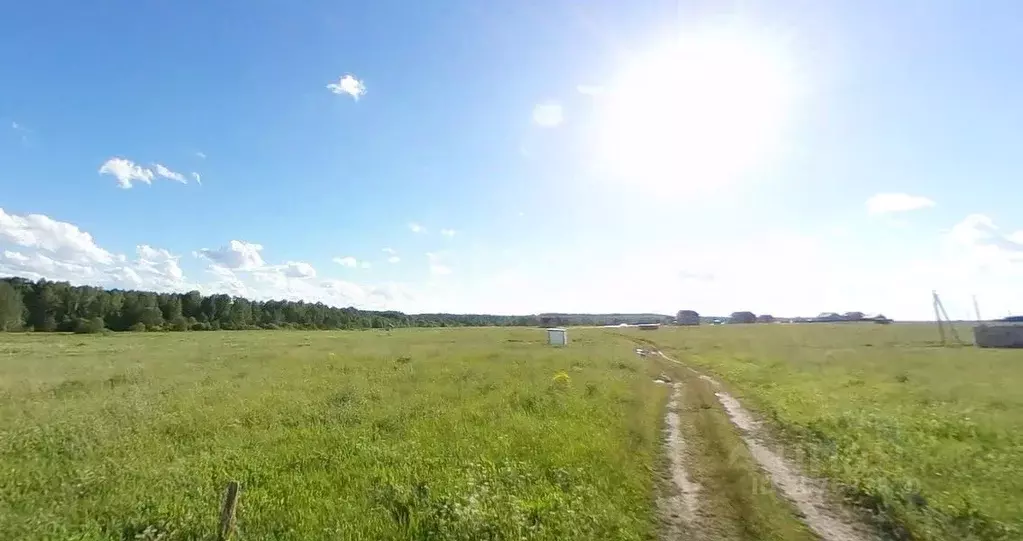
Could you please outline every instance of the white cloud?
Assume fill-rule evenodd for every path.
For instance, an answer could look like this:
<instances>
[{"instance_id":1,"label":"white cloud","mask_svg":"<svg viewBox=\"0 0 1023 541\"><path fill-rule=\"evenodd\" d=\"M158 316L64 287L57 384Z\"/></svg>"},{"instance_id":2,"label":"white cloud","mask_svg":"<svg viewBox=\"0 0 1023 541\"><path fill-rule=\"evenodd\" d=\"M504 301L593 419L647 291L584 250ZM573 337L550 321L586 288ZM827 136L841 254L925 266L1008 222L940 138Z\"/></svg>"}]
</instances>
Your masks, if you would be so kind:
<instances>
[{"instance_id":1,"label":"white cloud","mask_svg":"<svg viewBox=\"0 0 1023 541\"><path fill-rule=\"evenodd\" d=\"M293 266L289 270L280 266L270 266L249 272L212 267L208 271L214 278L213 282L199 287L205 293L224 292L257 300L279 299L296 301L321 302L333 306L353 306L366 309L406 309L416 298L399 284L387 284L369 286L341 280L316 280L311 276L301 276Z\"/></svg>"},{"instance_id":2,"label":"white cloud","mask_svg":"<svg viewBox=\"0 0 1023 541\"><path fill-rule=\"evenodd\" d=\"M387 262L393 264L399 263L401 261L400 257L395 255L396 256L391 256L387 258Z\"/></svg>"},{"instance_id":3,"label":"white cloud","mask_svg":"<svg viewBox=\"0 0 1023 541\"><path fill-rule=\"evenodd\" d=\"M339 280L329 280L321 283L321 287L328 292L331 297L342 299L337 305L349 305L362 304L367 296L367 291L363 287L353 283Z\"/></svg>"},{"instance_id":4,"label":"white cloud","mask_svg":"<svg viewBox=\"0 0 1023 541\"><path fill-rule=\"evenodd\" d=\"M426 255L429 262L429 268L432 275L438 276L451 274L452 270L451 268L443 263L443 258L442 254L429 252Z\"/></svg>"},{"instance_id":5,"label":"white cloud","mask_svg":"<svg viewBox=\"0 0 1023 541\"><path fill-rule=\"evenodd\" d=\"M600 86L594 85L577 85L577 91L582 94L592 96L597 96L603 94L604 88Z\"/></svg>"},{"instance_id":6,"label":"white cloud","mask_svg":"<svg viewBox=\"0 0 1023 541\"><path fill-rule=\"evenodd\" d=\"M143 286L155 279L165 279L171 282L153 286L159 289L173 289L172 283L180 283L184 279L184 274L178 263L179 257L172 254L167 250L154 248L147 245L139 245L136 250L138 258L134 268L128 268L143 280Z\"/></svg>"},{"instance_id":7,"label":"white cloud","mask_svg":"<svg viewBox=\"0 0 1023 541\"><path fill-rule=\"evenodd\" d=\"M412 232L417 234L425 232L425 228L421 225L415 222L411 222L407 225Z\"/></svg>"},{"instance_id":8,"label":"white cloud","mask_svg":"<svg viewBox=\"0 0 1023 541\"><path fill-rule=\"evenodd\" d=\"M346 257L336 257L331 260L336 263L345 267L352 268L357 267L358 263L357 259L353 257L348 256Z\"/></svg>"},{"instance_id":9,"label":"white cloud","mask_svg":"<svg viewBox=\"0 0 1023 541\"><path fill-rule=\"evenodd\" d=\"M342 280L318 280L316 271L311 265L301 262L289 262L283 265L266 265L248 270L232 269L212 263L206 272L214 279L198 287L205 293L224 292L256 300L280 299L296 301L321 302L333 306L354 306L366 309L407 309L416 298L402 286L395 284L364 285ZM392 292L385 295L379 292Z\"/></svg>"},{"instance_id":10,"label":"white cloud","mask_svg":"<svg viewBox=\"0 0 1023 541\"><path fill-rule=\"evenodd\" d=\"M0 275L17 276L35 280L42 278L46 278L54 280L81 281L99 281L103 279L99 271L104 267L100 264L82 264L65 261L37 251L26 253L4 249L3 256L0 260Z\"/></svg>"},{"instance_id":11,"label":"white cloud","mask_svg":"<svg viewBox=\"0 0 1023 541\"><path fill-rule=\"evenodd\" d=\"M388 302L409 302L414 301L416 297L408 288L401 284L391 283L372 287L369 291L369 295L374 298L378 298Z\"/></svg>"},{"instance_id":12,"label":"white cloud","mask_svg":"<svg viewBox=\"0 0 1023 541\"><path fill-rule=\"evenodd\" d=\"M200 174L196 172L192 172L191 174L194 180L200 185L202 184Z\"/></svg>"},{"instance_id":13,"label":"white cloud","mask_svg":"<svg viewBox=\"0 0 1023 541\"><path fill-rule=\"evenodd\" d=\"M19 252L13 252L8 250L4 250L3 254L4 258L20 263L25 263L30 259L26 256L25 256Z\"/></svg>"},{"instance_id":14,"label":"white cloud","mask_svg":"<svg viewBox=\"0 0 1023 541\"><path fill-rule=\"evenodd\" d=\"M873 214L883 214L912 211L935 206L935 202L927 197L910 195L903 193L880 193L873 196L867 200L866 205L868 213Z\"/></svg>"},{"instance_id":15,"label":"white cloud","mask_svg":"<svg viewBox=\"0 0 1023 541\"><path fill-rule=\"evenodd\" d=\"M334 257L331 261L348 268L360 268L367 269L372 267L371 262L363 260L361 262L354 257L347 256L345 257Z\"/></svg>"},{"instance_id":16,"label":"white cloud","mask_svg":"<svg viewBox=\"0 0 1023 541\"><path fill-rule=\"evenodd\" d=\"M474 260L472 255L431 251L417 264L428 263L414 292L405 284L323 279L312 265L301 261L264 261L269 251L258 244L235 241L223 248L195 252L209 264L193 277L186 261L171 249L140 243L126 254L109 252L78 226L39 215L19 215L0 210L0 274L111 287L161 291L199 290L206 294L225 293L259 300L285 299L364 308L426 311L529 313L545 311L656 311L668 314L687 307L708 315L725 315L738 309L773 313L779 316L815 314L825 310L879 312L897 318L928 318L930 289L939 289L952 317L968 317L972 311L971 295L977 293L985 316L1002 315L1023 305L1023 232L1020 227L1000 228L989 215L970 215L946 232L941 243L923 241L913 250L913 259L870 258L854 252L849 238L835 244L826 227L811 235L755 233L752 238L726 245L694 241L663 254L644 246L617 249L614 257L570 281L549 281L550 274L565 274L589 257L575 252L537 266L524 254L516 254L505 264ZM635 280L650 268L658 268L657 280ZM399 257L394 249L383 251L384 257Z\"/></svg>"},{"instance_id":17,"label":"white cloud","mask_svg":"<svg viewBox=\"0 0 1023 541\"><path fill-rule=\"evenodd\" d=\"M554 102L548 102L535 105L532 115L534 123L542 127L555 127L559 125L563 122L563 114L562 107L558 104Z\"/></svg>"},{"instance_id":18,"label":"white cloud","mask_svg":"<svg viewBox=\"0 0 1023 541\"><path fill-rule=\"evenodd\" d=\"M207 157L208 156L204 153L200 151L196 151L194 155L201 159L206 159Z\"/></svg>"},{"instance_id":19,"label":"white cloud","mask_svg":"<svg viewBox=\"0 0 1023 541\"><path fill-rule=\"evenodd\" d=\"M312 278L316 276L316 271L310 264L303 262L287 262L283 268L284 275L290 278Z\"/></svg>"},{"instance_id":20,"label":"white cloud","mask_svg":"<svg viewBox=\"0 0 1023 541\"><path fill-rule=\"evenodd\" d=\"M156 175L182 183L187 183L187 180L183 174L173 171L161 164L155 164L156 171Z\"/></svg>"},{"instance_id":21,"label":"white cloud","mask_svg":"<svg viewBox=\"0 0 1023 541\"><path fill-rule=\"evenodd\" d=\"M126 189L131 188L133 182L137 181L150 184L154 177L154 171L137 165L133 161L122 158L115 157L107 160L99 169L99 174L108 174L114 176L118 181L120 187Z\"/></svg>"},{"instance_id":22,"label":"white cloud","mask_svg":"<svg viewBox=\"0 0 1023 541\"><path fill-rule=\"evenodd\" d=\"M226 247L215 250L203 250L195 254L211 261L205 273L208 279L198 283L188 280L179 264L180 257L165 249L143 244L136 246L134 257L112 253L98 246L90 235L72 224L58 221L42 215L13 215L0 209L0 275L71 282L76 285L92 285L112 288L175 292L197 289L205 294L224 293L260 300L280 299L322 302L334 306L355 306L368 309L410 309L417 298L404 285L389 283L363 285L335 280L316 280L316 270L309 263L293 261L275 265L264 264L260 254L262 247L257 244L233 241Z\"/></svg>"},{"instance_id":23,"label":"white cloud","mask_svg":"<svg viewBox=\"0 0 1023 541\"><path fill-rule=\"evenodd\" d=\"M397 251L391 248L387 247L386 247L382 249L383 252L388 254L391 255L396 255Z\"/></svg>"},{"instance_id":24,"label":"white cloud","mask_svg":"<svg viewBox=\"0 0 1023 541\"><path fill-rule=\"evenodd\" d=\"M949 233L949 237L952 241L962 245L974 245L990 239L996 237L998 229L991 218L982 214L971 214L955 225Z\"/></svg>"},{"instance_id":25,"label":"white cloud","mask_svg":"<svg viewBox=\"0 0 1023 541\"><path fill-rule=\"evenodd\" d=\"M209 260L218 265L229 269L240 270L251 270L263 266L264 262L259 252L263 249L262 245L235 240L231 240L229 245L215 249L201 249L196 254Z\"/></svg>"},{"instance_id":26,"label":"white cloud","mask_svg":"<svg viewBox=\"0 0 1023 541\"><path fill-rule=\"evenodd\" d=\"M156 272L170 276L177 279L183 278L183 272L178 263L179 257L172 254L167 249L159 249L153 248L147 245L139 245L137 248L138 260L140 265L148 268L152 268Z\"/></svg>"},{"instance_id":27,"label":"white cloud","mask_svg":"<svg viewBox=\"0 0 1023 541\"><path fill-rule=\"evenodd\" d=\"M443 236L451 238L452 237L456 235L456 231L452 229L442 229L440 232Z\"/></svg>"},{"instance_id":28,"label":"white cloud","mask_svg":"<svg viewBox=\"0 0 1023 541\"><path fill-rule=\"evenodd\" d=\"M170 252L164 249L154 248L148 245L140 245L136 247L136 251L140 259L148 261L163 261L175 258L170 253Z\"/></svg>"},{"instance_id":29,"label":"white cloud","mask_svg":"<svg viewBox=\"0 0 1023 541\"><path fill-rule=\"evenodd\" d=\"M69 223L56 221L44 215L34 214L23 216L5 213L0 207L0 240L22 247L37 249L62 259L83 263L109 263L113 261L113 256L98 246L90 234Z\"/></svg>"},{"instance_id":30,"label":"white cloud","mask_svg":"<svg viewBox=\"0 0 1023 541\"><path fill-rule=\"evenodd\" d=\"M948 240L956 246L969 248L975 251L985 252L989 256L998 256L1006 261L1023 261L1023 231L1007 232L1002 231L989 216L981 214L971 214L953 227L948 234Z\"/></svg>"},{"instance_id":31,"label":"white cloud","mask_svg":"<svg viewBox=\"0 0 1023 541\"><path fill-rule=\"evenodd\" d=\"M136 248L137 258L131 261L123 254L113 254L97 245L91 235L72 224L55 220L43 215L22 216L9 214L0 209L0 245L4 246L0 260L0 274L36 279L43 278L119 288L142 288L159 291L180 290L184 288L183 273L178 264L178 257L165 250L142 244Z\"/></svg>"},{"instance_id":32,"label":"white cloud","mask_svg":"<svg viewBox=\"0 0 1023 541\"><path fill-rule=\"evenodd\" d=\"M343 94L350 95L353 99L357 100L366 93L366 88L363 82L349 74L345 74L337 83L329 83L326 88L331 92L338 95Z\"/></svg>"}]
</instances>

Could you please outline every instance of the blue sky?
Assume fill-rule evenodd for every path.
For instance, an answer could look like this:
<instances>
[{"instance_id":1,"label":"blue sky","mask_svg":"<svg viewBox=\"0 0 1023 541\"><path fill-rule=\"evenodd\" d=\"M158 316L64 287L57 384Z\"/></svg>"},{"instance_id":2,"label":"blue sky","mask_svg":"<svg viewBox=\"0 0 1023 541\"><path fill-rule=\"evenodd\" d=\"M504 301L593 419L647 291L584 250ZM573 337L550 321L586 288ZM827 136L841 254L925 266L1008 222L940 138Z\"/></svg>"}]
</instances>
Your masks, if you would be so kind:
<instances>
[{"instance_id":1,"label":"blue sky","mask_svg":"<svg viewBox=\"0 0 1023 541\"><path fill-rule=\"evenodd\" d=\"M954 317L968 317L973 293L991 317L1023 307L1023 220L1019 214L1023 145L1023 80L1015 53L1023 48L1023 6L1015 2L910 1L576 2L264 2L16 2L0 21L0 249L0 273L119 287L220 292L263 298L302 298L365 308L503 313L696 310L713 314L744 310L781 315L857 310L905 318L928 317L930 289L940 290Z\"/></svg>"}]
</instances>

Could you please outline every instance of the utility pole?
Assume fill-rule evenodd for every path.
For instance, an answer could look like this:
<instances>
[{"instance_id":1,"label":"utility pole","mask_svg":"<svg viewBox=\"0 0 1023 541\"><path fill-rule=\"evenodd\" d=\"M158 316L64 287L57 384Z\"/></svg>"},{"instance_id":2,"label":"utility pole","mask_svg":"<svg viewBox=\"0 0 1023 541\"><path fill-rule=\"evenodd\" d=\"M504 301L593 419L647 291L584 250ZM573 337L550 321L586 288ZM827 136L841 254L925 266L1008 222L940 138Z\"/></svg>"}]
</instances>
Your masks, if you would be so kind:
<instances>
[{"instance_id":1,"label":"utility pole","mask_svg":"<svg viewBox=\"0 0 1023 541\"><path fill-rule=\"evenodd\" d=\"M948 323L949 333L956 342L961 345L962 341L959 336L944 307L936 291L932 290L933 302L940 335L943 345L946 345L946 338L943 320Z\"/></svg>"},{"instance_id":2,"label":"utility pole","mask_svg":"<svg viewBox=\"0 0 1023 541\"><path fill-rule=\"evenodd\" d=\"M942 345L946 344L946 338L943 324L939 307L939 300L938 295L936 291L932 290L933 306L935 314L936 321Z\"/></svg>"}]
</instances>

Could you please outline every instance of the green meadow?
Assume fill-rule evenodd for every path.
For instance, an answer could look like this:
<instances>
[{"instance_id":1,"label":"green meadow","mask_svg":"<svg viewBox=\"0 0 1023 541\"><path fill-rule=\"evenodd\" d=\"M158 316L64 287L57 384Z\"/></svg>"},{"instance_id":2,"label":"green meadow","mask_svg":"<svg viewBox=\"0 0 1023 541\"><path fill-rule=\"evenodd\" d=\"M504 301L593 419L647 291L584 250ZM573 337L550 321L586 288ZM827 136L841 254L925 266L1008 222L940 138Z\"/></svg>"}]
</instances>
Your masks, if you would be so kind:
<instances>
[{"instance_id":1,"label":"green meadow","mask_svg":"<svg viewBox=\"0 0 1023 541\"><path fill-rule=\"evenodd\" d=\"M0 539L208 539L216 532L220 501L228 480L242 484L237 522L240 539L650 539L657 527L652 506L665 389L656 386L628 340L600 335L574 340L571 349L548 348L544 332L534 329L454 329L346 332L129 333L109 335L0 334Z\"/></svg>"},{"instance_id":2,"label":"green meadow","mask_svg":"<svg viewBox=\"0 0 1023 541\"><path fill-rule=\"evenodd\" d=\"M706 381L670 362L636 355L635 347L653 347L715 378L767 423L777 447L809 473L829 480L835 494L866 511L889 538L1007 540L1023 536L1023 351L939 347L933 327L906 325L739 325L656 330L571 329L569 348L549 348L542 330L530 328L467 328L346 331L257 331L78 335L0 333L0 539L155 540L215 540L222 493L229 480L241 483L236 539L535 540L658 539L666 534L664 511L657 506L670 491L663 440L664 416L671 388L652 381L667 374L682 389L679 410L687 473L701 486L700 511L685 539L814 540L788 502L776 494L745 448Z\"/></svg>"}]
</instances>

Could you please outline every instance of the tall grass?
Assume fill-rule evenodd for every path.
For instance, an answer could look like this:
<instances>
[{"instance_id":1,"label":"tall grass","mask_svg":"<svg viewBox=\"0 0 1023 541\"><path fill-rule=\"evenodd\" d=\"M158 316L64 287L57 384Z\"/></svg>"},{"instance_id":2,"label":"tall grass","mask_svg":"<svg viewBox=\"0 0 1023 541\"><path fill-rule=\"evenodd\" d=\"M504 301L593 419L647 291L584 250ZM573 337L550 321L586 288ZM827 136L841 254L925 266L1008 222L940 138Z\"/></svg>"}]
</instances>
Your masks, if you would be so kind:
<instances>
[{"instance_id":1,"label":"tall grass","mask_svg":"<svg viewBox=\"0 0 1023 541\"><path fill-rule=\"evenodd\" d=\"M253 332L92 336L2 335L0 345L0 539L209 539L216 530L218 500L228 479L241 481L238 527L243 539L560 539L651 539L655 532L653 470L660 448L660 422L666 391L650 382L649 367L636 358L627 339L599 335L579 337L568 349L548 348L542 332L530 329L451 329L383 332Z\"/></svg>"}]
</instances>

